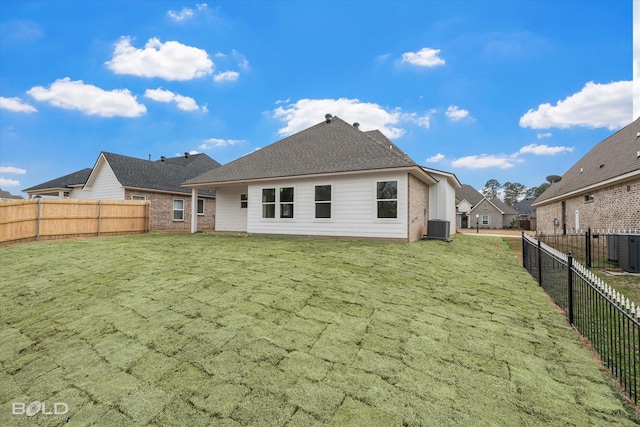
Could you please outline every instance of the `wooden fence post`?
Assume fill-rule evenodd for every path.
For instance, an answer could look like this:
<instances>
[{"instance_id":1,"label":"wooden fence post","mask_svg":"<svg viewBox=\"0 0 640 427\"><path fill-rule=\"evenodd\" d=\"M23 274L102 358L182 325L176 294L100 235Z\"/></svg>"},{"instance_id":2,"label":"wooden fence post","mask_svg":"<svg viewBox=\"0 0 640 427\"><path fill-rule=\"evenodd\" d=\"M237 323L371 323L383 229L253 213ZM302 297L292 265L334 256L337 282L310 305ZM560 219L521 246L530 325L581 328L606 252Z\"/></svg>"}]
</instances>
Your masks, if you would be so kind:
<instances>
[{"instance_id":1,"label":"wooden fence post","mask_svg":"<svg viewBox=\"0 0 640 427\"><path fill-rule=\"evenodd\" d=\"M41 198L38 198L37 203L37 210L36 229L36 240L40 240L40 230L41 210Z\"/></svg>"},{"instance_id":2,"label":"wooden fence post","mask_svg":"<svg viewBox=\"0 0 640 427\"><path fill-rule=\"evenodd\" d=\"M101 200L98 200L98 206L97 225L97 236L100 236L101 215Z\"/></svg>"}]
</instances>

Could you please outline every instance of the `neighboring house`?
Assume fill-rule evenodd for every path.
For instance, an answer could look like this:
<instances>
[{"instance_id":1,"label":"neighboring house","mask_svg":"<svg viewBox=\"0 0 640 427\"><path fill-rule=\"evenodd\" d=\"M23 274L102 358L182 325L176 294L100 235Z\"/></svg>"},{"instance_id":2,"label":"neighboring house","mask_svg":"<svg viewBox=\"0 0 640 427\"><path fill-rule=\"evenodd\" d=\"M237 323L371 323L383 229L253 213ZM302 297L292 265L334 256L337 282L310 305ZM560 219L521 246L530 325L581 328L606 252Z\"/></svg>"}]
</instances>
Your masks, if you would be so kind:
<instances>
[{"instance_id":1,"label":"neighboring house","mask_svg":"<svg viewBox=\"0 0 640 427\"><path fill-rule=\"evenodd\" d=\"M601 230L640 230L640 117L628 125L596 145L564 174L559 181L554 183L542 194L537 198L533 204L537 211L537 232L547 234L564 234L578 232L589 228Z\"/></svg>"},{"instance_id":2,"label":"neighboring house","mask_svg":"<svg viewBox=\"0 0 640 427\"><path fill-rule=\"evenodd\" d=\"M526 196L525 198L512 205L512 208L516 210L518 214L517 220L519 221L520 228L527 230L536 230L536 209L531 205L535 200L535 196Z\"/></svg>"},{"instance_id":3,"label":"neighboring house","mask_svg":"<svg viewBox=\"0 0 640 427\"><path fill-rule=\"evenodd\" d=\"M162 157L157 161L146 160L105 152L101 152L93 168L84 169L24 190L30 196L51 196L75 199L114 200L150 200L150 225L152 230L190 230L192 206L190 190L179 185L186 180L218 167L220 164L205 154L187 154L179 157L169 158ZM213 229L215 221L215 192L205 191L198 195L197 208L197 229Z\"/></svg>"},{"instance_id":4,"label":"neighboring house","mask_svg":"<svg viewBox=\"0 0 640 427\"><path fill-rule=\"evenodd\" d=\"M450 221L450 234L455 233L455 211L454 188L460 184L453 174L422 168L411 159L379 131L360 131L357 123L351 125L339 118L328 114L322 122L188 181L184 185L191 188L194 195L205 189L216 191L216 230L254 233L375 238L409 241L419 240L426 234L429 220L436 219Z\"/></svg>"},{"instance_id":5,"label":"neighboring house","mask_svg":"<svg viewBox=\"0 0 640 427\"><path fill-rule=\"evenodd\" d=\"M19 200L24 198L21 196L13 195L9 192L8 191L4 191L0 189L0 201L3 200Z\"/></svg>"},{"instance_id":6,"label":"neighboring house","mask_svg":"<svg viewBox=\"0 0 640 427\"><path fill-rule=\"evenodd\" d=\"M458 228L488 228L495 229L510 228L513 222L518 216L518 212L498 199L488 199L470 185L465 184L456 190L455 195L456 199L457 217L456 224Z\"/></svg>"}]
</instances>

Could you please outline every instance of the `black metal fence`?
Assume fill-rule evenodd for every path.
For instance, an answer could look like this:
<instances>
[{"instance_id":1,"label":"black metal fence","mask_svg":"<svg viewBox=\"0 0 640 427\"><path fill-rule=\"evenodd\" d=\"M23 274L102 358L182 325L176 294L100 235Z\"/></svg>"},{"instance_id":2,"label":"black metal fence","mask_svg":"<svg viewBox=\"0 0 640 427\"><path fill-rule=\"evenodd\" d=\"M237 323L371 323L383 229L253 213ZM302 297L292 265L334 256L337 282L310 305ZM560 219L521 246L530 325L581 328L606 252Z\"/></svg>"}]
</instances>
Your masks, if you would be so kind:
<instances>
[{"instance_id":1,"label":"black metal fence","mask_svg":"<svg viewBox=\"0 0 640 427\"><path fill-rule=\"evenodd\" d=\"M537 239L557 250L563 253L572 253L574 259L589 268L596 268L603 269L620 267L618 239L621 234L632 233L638 233L638 230L593 230L589 227L584 233L566 234L555 234L551 235L541 234L536 235Z\"/></svg>"},{"instance_id":2,"label":"black metal fence","mask_svg":"<svg viewBox=\"0 0 640 427\"><path fill-rule=\"evenodd\" d=\"M581 335L589 340L593 348L599 355L603 363L617 380L620 386L631 400L637 405L640 386L640 308L613 289L575 260L571 254L566 255L544 243L523 233L523 266L563 310L569 322Z\"/></svg>"}]
</instances>

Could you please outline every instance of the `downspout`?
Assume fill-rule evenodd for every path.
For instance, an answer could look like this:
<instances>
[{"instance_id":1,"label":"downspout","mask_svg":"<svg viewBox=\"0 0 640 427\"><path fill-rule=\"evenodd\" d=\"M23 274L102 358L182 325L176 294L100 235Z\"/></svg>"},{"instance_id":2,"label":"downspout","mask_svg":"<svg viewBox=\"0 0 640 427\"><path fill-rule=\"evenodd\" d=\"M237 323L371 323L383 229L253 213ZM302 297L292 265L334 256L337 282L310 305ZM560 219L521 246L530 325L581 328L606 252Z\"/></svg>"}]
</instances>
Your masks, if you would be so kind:
<instances>
[{"instance_id":1,"label":"downspout","mask_svg":"<svg viewBox=\"0 0 640 427\"><path fill-rule=\"evenodd\" d=\"M198 191L196 187L192 187L192 193L191 198L192 196L191 217L191 233L196 233L197 231L197 205Z\"/></svg>"}]
</instances>

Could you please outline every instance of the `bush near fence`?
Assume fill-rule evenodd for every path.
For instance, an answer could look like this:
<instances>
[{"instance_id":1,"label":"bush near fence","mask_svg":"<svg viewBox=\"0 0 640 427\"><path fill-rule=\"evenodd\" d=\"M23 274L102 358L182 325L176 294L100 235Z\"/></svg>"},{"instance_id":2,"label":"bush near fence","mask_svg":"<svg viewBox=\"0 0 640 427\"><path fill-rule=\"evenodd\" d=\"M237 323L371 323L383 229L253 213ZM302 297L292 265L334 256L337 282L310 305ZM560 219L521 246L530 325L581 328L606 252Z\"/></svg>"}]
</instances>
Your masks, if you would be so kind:
<instances>
[{"instance_id":1,"label":"bush near fence","mask_svg":"<svg viewBox=\"0 0 640 427\"><path fill-rule=\"evenodd\" d=\"M571 253L565 254L550 246L523 233L523 266L562 310L571 326L589 341L591 345L609 371L619 384L620 388L634 404L638 405L638 393L640 389L640 307L616 291L574 259Z\"/></svg>"},{"instance_id":2,"label":"bush near fence","mask_svg":"<svg viewBox=\"0 0 640 427\"><path fill-rule=\"evenodd\" d=\"M49 239L78 236L120 234L145 232L149 231L149 216L150 206L148 201L92 200L60 199L37 199L6 201L0 202L0 244L18 241Z\"/></svg>"}]
</instances>

